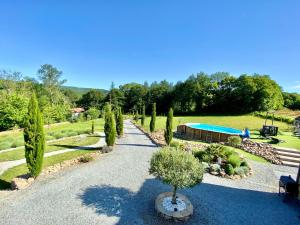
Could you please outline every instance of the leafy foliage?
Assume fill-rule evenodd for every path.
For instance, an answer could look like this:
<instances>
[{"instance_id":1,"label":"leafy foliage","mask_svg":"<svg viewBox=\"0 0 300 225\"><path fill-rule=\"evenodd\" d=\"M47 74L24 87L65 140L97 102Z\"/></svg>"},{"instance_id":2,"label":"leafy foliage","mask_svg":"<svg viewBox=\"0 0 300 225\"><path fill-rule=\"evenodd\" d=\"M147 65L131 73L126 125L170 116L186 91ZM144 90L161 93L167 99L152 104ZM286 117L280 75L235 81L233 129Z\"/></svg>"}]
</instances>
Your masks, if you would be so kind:
<instances>
[{"instance_id":1,"label":"leafy foliage","mask_svg":"<svg viewBox=\"0 0 300 225\"><path fill-rule=\"evenodd\" d=\"M164 133L165 140L168 145L170 145L171 142L173 137L172 124L173 126L173 110L171 107L168 113L166 122L166 126L165 135Z\"/></svg>"},{"instance_id":2,"label":"leafy foliage","mask_svg":"<svg viewBox=\"0 0 300 225\"><path fill-rule=\"evenodd\" d=\"M24 131L25 153L26 162L30 173L33 177L37 177L40 173L42 169L45 145L44 130L43 125L43 121L35 94L33 94L30 100L28 107L28 113L26 117Z\"/></svg>"},{"instance_id":3,"label":"leafy foliage","mask_svg":"<svg viewBox=\"0 0 300 225\"><path fill-rule=\"evenodd\" d=\"M106 106L105 119L105 123L104 128L105 138L107 146L112 146L115 144L116 132L116 128L114 115L111 109L111 106L107 104Z\"/></svg>"},{"instance_id":4,"label":"leafy foliage","mask_svg":"<svg viewBox=\"0 0 300 225\"><path fill-rule=\"evenodd\" d=\"M156 103L153 103L152 108L151 118L150 125L150 131L153 132L155 131L156 115Z\"/></svg>"},{"instance_id":5,"label":"leafy foliage","mask_svg":"<svg viewBox=\"0 0 300 225\"><path fill-rule=\"evenodd\" d=\"M237 146L240 145L242 140L241 139L239 136L230 136L228 139L228 141L229 145L233 146Z\"/></svg>"},{"instance_id":6,"label":"leafy foliage","mask_svg":"<svg viewBox=\"0 0 300 225\"><path fill-rule=\"evenodd\" d=\"M234 154L233 154L229 156L228 159L228 163L230 164L235 168L239 167L241 164L241 160L239 156L240 155Z\"/></svg>"},{"instance_id":7,"label":"leafy foliage","mask_svg":"<svg viewBox=\"0 0 300 225\"><path fill-rule=\"evenodd\" d=\"M174 186L176 191L177 188L183 188L192 187L197 184L201 182L203 177L203 168L199 161L191 154L186 152L179 149L169 148L164 148L153 154L150 164L150 173L157 177L165 183Z\"/></svg>"},{"instance_id":8,"label":"leafy foliage","mask_svg":"<svg viewBox=\"0 0 300 225\"><path fill-rule=\"evenodd\" d=\"M116 116L116 129L118 136L122 136L123 134L123 116L121 108L120 107L117 109Z\"/></svg>"},{"instance_id":9,"label":"leafy foliage","mask_svg":"<svg viewBox=\"0 0 300 225\"><path fill-rule=\"evenodd\" d=\"M234 169L232 165L228 163L228 164L225 165L225 173L229 175L233 175L234 173Z\"/></svg>"},{"instance_id":10,"label":"leafy foliage","mask_svg":"<svg viewBox=\"0 0 300 225\"><path fill-rule=\"evenodd\" d=\"M99 118L100 114L100 112L97 108L93 107L89 108L85 113L86 114L88 119L93 119L91 120Z\"/></svg>"}]
</instances>

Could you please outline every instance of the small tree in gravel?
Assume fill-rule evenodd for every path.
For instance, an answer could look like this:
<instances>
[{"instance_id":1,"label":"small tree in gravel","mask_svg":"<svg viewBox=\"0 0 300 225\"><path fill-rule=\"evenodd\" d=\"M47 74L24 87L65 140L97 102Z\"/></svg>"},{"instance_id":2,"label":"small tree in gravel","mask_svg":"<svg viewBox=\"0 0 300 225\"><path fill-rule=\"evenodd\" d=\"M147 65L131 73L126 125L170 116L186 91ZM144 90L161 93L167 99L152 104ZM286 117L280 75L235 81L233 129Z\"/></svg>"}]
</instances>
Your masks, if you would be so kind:
<instances>
[{"instance_id":1,"label":"small tree in gravel","mask_svg":"<svg viewBox=\"0 0 300 225\"><path fill-rule=\"evenodd\" d=\"M105 126L104 124L105 139L107 146L113 146L115 142L116 134L116 128L114 115L112 111L111 112L111 107L110 105L106 105L107 108L105 110Z\"/></svg>"},{"instance_id":2,"label":"small tree in gravel","mask_svg":"<svg viewBox=\"0 0 300 225\"><path fill-rule=\"evenodd\" d=\"M123 116L121 108L120 107L117 109L116 118L116 129L118 136L122 136L123 134Z\"/></svg>"},{"instance_id":3,"label":"small tree in gravel","mask_svg":"<svg viewBox=\"0 0 300 225\"><path fill-rule=\"evenodd\" d=\"M39 109L38 102L35 93L33 93L28 106L28 112L25 118L24 129L24 133L23 131L24 136L25 150L25 155L27 166L32 177L37 177L40 173L42 169L44 154L45 145L44 128L43 119Z\"/></svg>"},{"instance_id":4,"label":"small tree in gravel","mask_svg":"<svg viewBox=\"0 0 300 225\"><path fill-rule=\"evenodd\" d=\"M150 132L154 132L155 130L156 116L156 103L153 103L152 108L151 118L150 125Z\"/></svg>"},{"instance_id":5,"label":"small tree in gravel","mask_svg":"<svg viewBox=\"0 0 300 225\"><path fill-rule=\"evenodd\" d=\"M145 106L143 103L142 110L141 123L142 126L144 126L145 118Z\"/></svg>"},{"instance_id":6,"label":"small tree in gravel","mask_svg":"<svg viewBox=\"0 0 300 225\"><path fill-rule=\"evenodd\" d=\"M173 137L172 127L173 119L173 110L174 109L170 108L167 116L166 127L165 133L164 134L165 140L168 146L171 142Z\"/></svg>"},{"instance_id":7,"label":"small tree in gravel","mask_svg":"<svg viewBox=\"0 0 300 225\"><path fill-rule=\"evenodd\" d=\"M173 186L172 204L176 204L176 197L177 189L181 188L185 188L192 187L201 182L203 177L203 168L201 164L193 155L189 153L176 148L174 149L167 147L153 154L150 164L150 168L149 172L161 180L162 182Z\"/></svg>"}]
</instances>

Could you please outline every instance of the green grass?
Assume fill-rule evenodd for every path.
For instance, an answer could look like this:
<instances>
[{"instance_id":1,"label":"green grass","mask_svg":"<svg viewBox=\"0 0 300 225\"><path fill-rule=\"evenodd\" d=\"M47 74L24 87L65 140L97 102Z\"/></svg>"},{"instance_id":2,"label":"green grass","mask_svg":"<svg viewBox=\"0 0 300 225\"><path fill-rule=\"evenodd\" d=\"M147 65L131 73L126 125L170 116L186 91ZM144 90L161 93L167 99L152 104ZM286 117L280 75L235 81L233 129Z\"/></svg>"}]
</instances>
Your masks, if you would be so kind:
<instances>
[{"instance_id":1,"label":"green grass","mask_svg":"<svg viewBox=\"0 0 300 225\"><path fill-rule=\"evenodd\" d=\"M22 165L17 166L7 170L0 177L0 190L9 189L10 187L11 180L16 177L28 173L28 170L26 164L22 164ZM45 168L58 163L75 158L79 156L95 152L94 150L78 150L73 152L69 152L45 158L44 161L43 168Z\"/></svg>"},{"instance_id":2,"label":"green grass","mask_svg":"<svg viewBox=\"0 0 300 225\"><path fill-rule=\"evenodd\" d=\"M205 115L201 116L188 116L174 117L173 122L173 130L176 130L177 125L187 123L203 123L219 125L229 127L236 128L241 130L247 127L251 130L251 136L253 137L253 141L266 142L268 141L262 139L258 139L258 130L262 128L262 126L265 122L265 119L264 119L250 115L242 115L228 116L216 115L212 116ZM274 121L274 125L279 127L279 133L278 138L285 141L285 143L281 143L278 145L273 146L280 146L284 147L293 148L300 150L300 138L293 135L291 131L292 127L286 123L277 121ZM166 117L157 116L156 121L156 130L165 129ZM144 128L149 132L150 117L146 117L145 124Z\"/></svg>"},{"instance_id":3,"label":"green grass","mask_svg":"<svg viewBox=\"0 0 300 225\"><path fill-rule=\"evenodd\" d=\"M45 153L50 152L56 151L68 148L70 148L78 146L85 146L94 144L98 142L99 138L98 136L88 136L83 138L81 137L76 137L65 139L66 140L54 141L52 142L47 144L45 149ZM0 162L16 160L24 158L24 147L20 149L14 150L6 152L0 153Z\"/></svg>"},{"instance_id":4,"label":"green grass","mask_svg":"<svg viewBox=\"0 0 300 225\"><path fill-rule=\"evenodd\" d=\"M65 122L67 123L56 124L48 126L45 127L45 130L46 140L50 140L57 139L64 137L68 137L78 135L78 134L89 133L91 130L91 121L86 121L82 122L74 123ZM23 132L21 131L10 131L12 132L8 132L0 133L0 151L4 149L9 149L7 148L22 146L24 145L23 138ZM99 119L95 120L95 130L96 132L103 131L104 124L104 120L102 119Z\"/></svg>"}]
</instances>

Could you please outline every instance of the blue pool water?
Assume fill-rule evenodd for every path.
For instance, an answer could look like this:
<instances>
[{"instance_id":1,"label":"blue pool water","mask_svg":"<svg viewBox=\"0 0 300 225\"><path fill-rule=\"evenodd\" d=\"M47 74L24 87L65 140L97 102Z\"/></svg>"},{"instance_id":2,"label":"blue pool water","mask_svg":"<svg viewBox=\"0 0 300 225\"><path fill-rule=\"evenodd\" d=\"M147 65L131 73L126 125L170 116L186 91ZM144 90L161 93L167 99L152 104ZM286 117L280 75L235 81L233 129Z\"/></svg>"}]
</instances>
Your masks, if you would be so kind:
<instances>
[{"instance_id":1,"label":"blue pool water","mask_svg":"<svg viewBox=\"0 0 300 225\"><path fill-rule=\"evenodd\" d=\"M192 128L204 130L216 132L230 134L241 135L242 133L243 132L237 129L226 127L214 125L198 123L196 124L186 124L187 126Z\"/></svg>"}]
</instances>

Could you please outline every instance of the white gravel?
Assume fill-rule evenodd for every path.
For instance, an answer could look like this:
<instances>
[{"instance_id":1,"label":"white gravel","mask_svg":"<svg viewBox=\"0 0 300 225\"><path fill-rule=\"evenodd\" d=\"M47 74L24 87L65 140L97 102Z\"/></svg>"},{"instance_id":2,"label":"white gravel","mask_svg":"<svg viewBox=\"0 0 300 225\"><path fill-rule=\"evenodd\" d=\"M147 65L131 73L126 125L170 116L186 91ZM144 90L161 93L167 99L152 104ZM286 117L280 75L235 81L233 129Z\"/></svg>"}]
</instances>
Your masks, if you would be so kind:
<instances>
[{"instance_id":1,"label":"white gravel","mask_svg":"<svg viewBox=\"0 0 300 225\"><path fill-rule=\"evenodd\" d=\"M148 174L149 161L153 152L158 149L152 142L128 121L125 121L125 136L119 140L113 152L104 155L99 159L90 163L76 166L60 172L47 178L40 178L28 189L12 193L0 199L0 224L36 225L41 224L62 224L66 225L93 224L107 224L131 225L154 224L161 225L174 223L165 221L157 216L154 210L154 201L156 196L162 192L171 191L170 187L163 184ZM236 181L219 178L209 175L205 175L203 183L191 189L179 191L189 197L194 206L194 216L185 224L252 225L268 224L273 225L300 224L299 215L299 209L296 205L282 203L282 198L277 195L278 176L281 172L294 174L295 170L283 167L253 163L254 175L246 179Z\"/></svg>"}]
</instances>

